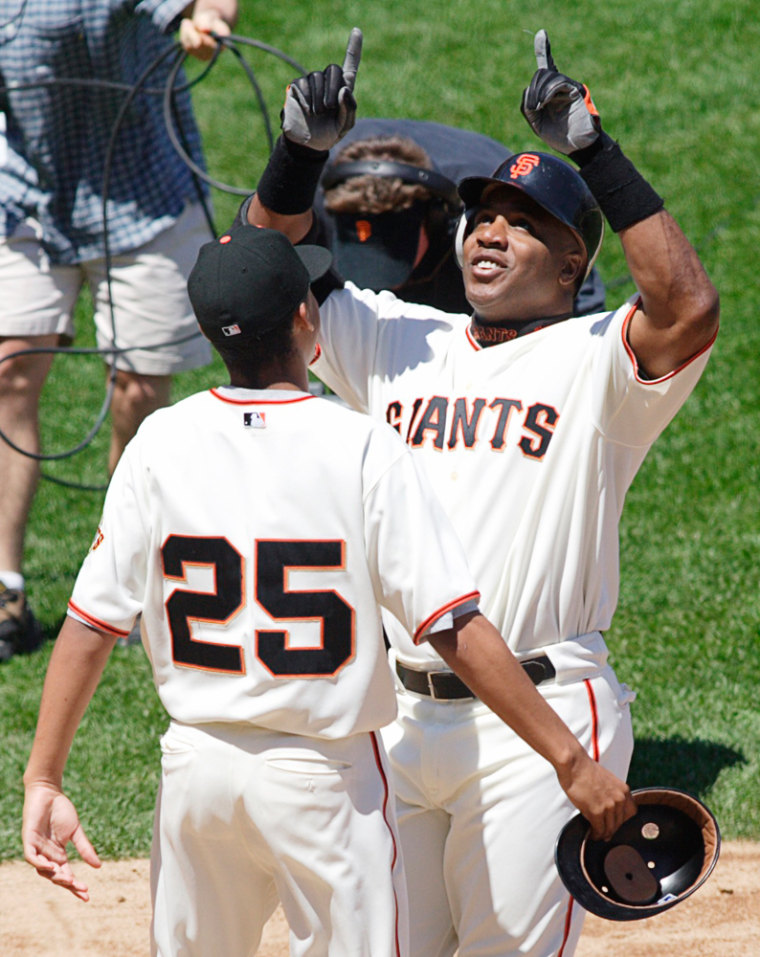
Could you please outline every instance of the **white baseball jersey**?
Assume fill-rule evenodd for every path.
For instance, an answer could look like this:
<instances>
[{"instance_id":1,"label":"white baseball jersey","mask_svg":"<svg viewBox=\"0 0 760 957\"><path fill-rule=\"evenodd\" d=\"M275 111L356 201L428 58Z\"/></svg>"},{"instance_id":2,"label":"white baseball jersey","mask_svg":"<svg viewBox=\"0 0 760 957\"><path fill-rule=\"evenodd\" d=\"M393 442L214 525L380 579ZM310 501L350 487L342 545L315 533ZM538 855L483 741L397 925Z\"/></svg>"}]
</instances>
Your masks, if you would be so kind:
<instances>
[{"instance_id":1,"label":"white baseball jersey","mask_svg":"<svg viewBox=\"0 0 760 957\"><path fill-rule=\"evenodd\" d=\"M630 303L614 313L572 319L484 349L469 334L470 319L400 302L390 292L377 295L348 287L329 296L322 308L321 354L313 368L346 402L392 424L422 463L462 541L482 596L481 607L520 659L547 655L557 675L538 689L590 755L619 776L626 776L633 745L629 689L615 677L601 631L609 625L618 596L618 524L625 494L648 449L691 391L707 359L708 348L671 376L645 382L626 343L626 328L634 307ZM579 937L584 917L560 881L552 858L556 835L575 811L550 765L476 699L440 701L399 688L399 715L382 733L393 771L397 814L408 879L412 957L496 954L506 957L571 957ZM423 670L446 669L429 644L414 645L399 621L383 614L393 658Z\"/></svg>"},{"instance_id":2,"label":"white baseball jersey","mask_svg":"<svg viewBox=\"0 0 760 957\"><path fill-rule=\"evenodd\" d=\"M635 307L631 302L614 312L561 322L502 344L481 348L469 334L470 319L403 302L389 293L374 294L349 285L331 295L322 307L321 351L312 369L351 406L388 421L417 454L463 544L482 596L481 608L520 658L563 641L608 628L618 599L618 524L626 492L650 446L692 391L706 362L709 347L671 375L650 382L641 377L626 338L626 327ZM385 626L406 658L413 651L390 620ZM434 657L432 647L420 646L416 657Z\"/></svg>"},{"instance_id":3,"label":"white baseball jersey","mask_svg":"<svg viewBox=\"0 0 760 957\"><path fill-rule=\"evenodd\" d=\"M139 611L160 698L172 718L187 724L234 722L310 736L335 738L378 728L394 718L395 698L381 635L379 601L419 640L438 617L477 597L476 588L450 525L420 476L409 452L391 428L309 394L226 388L197 394L146 419L120 461L108 490L101 525L74 587L69 610L94 626L119 636L128 633Z\"/></svg>"}]
</instances>

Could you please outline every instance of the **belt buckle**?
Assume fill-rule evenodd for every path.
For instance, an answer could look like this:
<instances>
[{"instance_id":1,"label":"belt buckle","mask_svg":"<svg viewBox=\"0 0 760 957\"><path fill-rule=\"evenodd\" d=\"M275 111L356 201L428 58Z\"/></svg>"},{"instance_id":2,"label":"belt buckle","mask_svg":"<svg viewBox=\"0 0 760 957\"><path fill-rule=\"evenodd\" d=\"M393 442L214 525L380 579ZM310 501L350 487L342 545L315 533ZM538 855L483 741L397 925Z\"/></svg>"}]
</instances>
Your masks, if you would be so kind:
<instances>
[{"instance_id":1,"label":"belt buckle","mask_svg":"<svg viewBox=\"0 0 760 957\"><path fill-rule=\"evenodd\" d=\"M525 659L520 661L521 666L533 683L534 685L538 686L556 677L556 670L547 655L541 655L533 658Z\"/></svg>"},{"instance_id":2,"label":"belt buckle","mask_svg":"<svg viewBox=\"0 0 760 957\"><path fill-rule=\"evenodd\" d=\"M434 700L449 700L445 698L438 698L434 684L433 677L440 674L450 674L446 671L425 671L430 697Z\"/></svg>"}]
</instances>

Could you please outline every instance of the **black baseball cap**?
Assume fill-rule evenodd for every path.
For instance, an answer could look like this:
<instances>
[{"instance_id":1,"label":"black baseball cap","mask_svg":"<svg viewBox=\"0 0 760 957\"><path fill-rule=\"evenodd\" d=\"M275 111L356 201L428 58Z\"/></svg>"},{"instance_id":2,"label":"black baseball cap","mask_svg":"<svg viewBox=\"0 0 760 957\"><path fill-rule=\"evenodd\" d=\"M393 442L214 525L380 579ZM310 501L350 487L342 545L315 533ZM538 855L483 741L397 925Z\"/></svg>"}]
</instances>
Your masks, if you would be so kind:
<instances>
[{"instance_id":1,"label":"black baseball cap","mask_svg":"<svg viewBox=\"0 0 760 957\"><path fill-rule=\"evenodd\" d=\"M353 213L334 213L335 231L332 246L336 268L341 275L358 286L376 291L398 288L407 280L413 269L419 243L419 234L426 211L426 203L415 203L406 209L389 211L379 214Z\"/></svg>"},{"instance_id":2,"label":"black baseball cap","mask_svg":"<svg viewBox=\"0 0 760 957\"><path fill-rule=\"evenodd\" d=\"M245 224L236 226L220 237L202 246L188 280L188 294L202 332L212 344L230 343L230 339L240 335L246 338L259 337L290 319L300 303L306 299L310 283L324 274L332 263L332 254L325 247L310 245L294 246L285 235L277 231Z\"/></svg>"}]
</instances>

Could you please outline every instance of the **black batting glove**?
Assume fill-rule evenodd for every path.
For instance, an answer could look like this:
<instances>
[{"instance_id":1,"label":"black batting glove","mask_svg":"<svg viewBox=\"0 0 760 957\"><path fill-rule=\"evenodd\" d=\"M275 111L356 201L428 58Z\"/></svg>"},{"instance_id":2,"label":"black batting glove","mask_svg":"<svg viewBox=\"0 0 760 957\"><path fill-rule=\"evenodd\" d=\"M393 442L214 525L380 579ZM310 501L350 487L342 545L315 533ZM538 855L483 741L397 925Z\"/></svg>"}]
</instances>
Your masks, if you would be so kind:
<instances>
[{"instance_id":1,"label":"black batting glove","mask_svg":"<svg viewBox=\"0 0 760 957\"><path fill-rule=\"evenodd\" d=\"M537 64L537 69L528 87L524 90L520 109L532 129L545 143L558 152L570 155L586 149L596 143L601 134L601 122L587 87L563 74L558 72L552 56L547 32L542 29L535 35L534 48Z\"/></svg>"},{"instance_id":2,"label":"black batting glove","mask_svg":"<svg viewBox=\"0 0 760 957\"><path fill-rule=\"evenodd\" d=\"M360 29L354 28L350 34L343 65L331 64L323 71L315 71L293 81L288 88L281 118L281 127L284 135L290 141L317 151L329 151L355 124L357 106L353 91L361 55L363 37Z\"/></svg>"}]
</instances>

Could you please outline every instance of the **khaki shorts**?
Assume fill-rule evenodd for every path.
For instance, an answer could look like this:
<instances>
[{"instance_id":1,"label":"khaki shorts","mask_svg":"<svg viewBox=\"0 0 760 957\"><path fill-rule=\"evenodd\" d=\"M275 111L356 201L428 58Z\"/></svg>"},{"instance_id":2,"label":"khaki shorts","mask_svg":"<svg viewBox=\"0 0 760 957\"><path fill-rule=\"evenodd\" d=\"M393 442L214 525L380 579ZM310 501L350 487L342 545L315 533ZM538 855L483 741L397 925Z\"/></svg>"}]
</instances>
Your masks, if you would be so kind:
<instances>
[{"instance_id":1,"label":"khaki shorts","mask_svg":"<svg viewBox=\"0 0 760 957\"><path fill-rule=\"evenodd\" d=\"M202 366L210 362L211 352L207 341L201 336L187 295L186 282L201 244L212 238L200 203L187 206L177 221L146 244L133 251L112 257L111 270L112 315L104 258L73 265L52 265L40 244L34 222L23 223L8 240L0 240L0 336L25 338L58 333L66 343L74 340L73 312L82 287L87 282L92 294L98 349L129 348L125 353L104 353L105 362L147 375L166 375Z\"/></svg>"}]
</instances>

